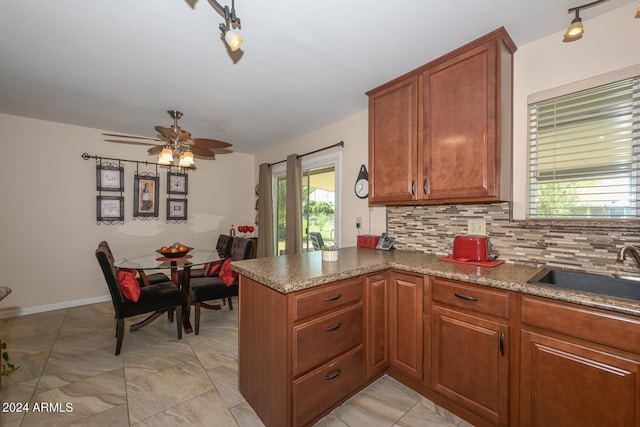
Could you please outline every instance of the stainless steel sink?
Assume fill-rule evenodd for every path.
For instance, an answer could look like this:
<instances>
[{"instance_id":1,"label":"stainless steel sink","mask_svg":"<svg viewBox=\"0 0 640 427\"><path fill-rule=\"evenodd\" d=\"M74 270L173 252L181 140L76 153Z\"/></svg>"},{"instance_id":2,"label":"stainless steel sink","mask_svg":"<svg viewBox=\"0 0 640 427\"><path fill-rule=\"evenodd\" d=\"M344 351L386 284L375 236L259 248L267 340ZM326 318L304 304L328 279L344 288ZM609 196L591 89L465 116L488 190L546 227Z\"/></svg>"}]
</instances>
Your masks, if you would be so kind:
<instances>
[{"instance_id":1,"label":"stainless steel sink","mask_svg":"<svg viewBox=\"0 0 640 427\"><path fill-rule=\"evenodd\" d=\"M625 299L640 301L640 283L636 280L630 280L626 279L609 277L586 273L575 272L558 269L545 269L528 280L528 283L537 284L565 289L572 290Z\"/></svg>"}]
</instances>

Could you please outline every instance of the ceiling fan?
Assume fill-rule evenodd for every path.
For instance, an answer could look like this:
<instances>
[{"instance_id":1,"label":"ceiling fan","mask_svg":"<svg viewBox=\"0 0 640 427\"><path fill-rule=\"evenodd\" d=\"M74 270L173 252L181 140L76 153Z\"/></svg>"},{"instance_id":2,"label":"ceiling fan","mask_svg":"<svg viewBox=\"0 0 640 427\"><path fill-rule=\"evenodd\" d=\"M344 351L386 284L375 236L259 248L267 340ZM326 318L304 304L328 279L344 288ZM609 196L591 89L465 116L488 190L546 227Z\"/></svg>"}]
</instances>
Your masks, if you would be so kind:
<instances>
[{"instance_id":1,"label":"ceiling fan","mask_svg":"<svg viewBox=\"0 0 640 427\"><path fill-rule=\"evenodd\" d=\"M160 144L115 140L106 140L112 142L154 145L146 151L150 154L159 154L159 159L158 163L166 165L175 164L182 167L193 167L194 163L193 156L205 159L215 159L214 149L227 148L233 144L217 140L204 138L192 138L190 133L180 128L177 121L183 116L182 112L175 110L169 110L168 113L174 121L171 127L155 126L155 130L159 133L160 138L153 138L107 133L102 135L120 138L134 139L154 141L160 142Z\"/></svg>"}]
</instances>

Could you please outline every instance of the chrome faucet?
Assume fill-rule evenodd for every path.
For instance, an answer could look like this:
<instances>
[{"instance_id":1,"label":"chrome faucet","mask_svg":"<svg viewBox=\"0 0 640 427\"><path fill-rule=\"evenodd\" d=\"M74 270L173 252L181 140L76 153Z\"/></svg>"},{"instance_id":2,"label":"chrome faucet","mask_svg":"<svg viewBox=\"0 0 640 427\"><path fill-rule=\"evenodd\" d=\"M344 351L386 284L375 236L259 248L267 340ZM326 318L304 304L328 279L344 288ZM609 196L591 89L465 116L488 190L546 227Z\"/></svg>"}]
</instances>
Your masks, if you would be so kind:
<instances>
[{"instance_id":1,"label":"chrome faucet","mask_svg":"<svg viewBox=\"0 0 640 427\"><path fill-rule=\"evenodd\" d=\"M640 246L632 245L624 245L620 250L617 258L616 263L621 264L625 261L627 253L630 253L634 260L636 265L640 270Z\"/></svg>"}]
</instances>

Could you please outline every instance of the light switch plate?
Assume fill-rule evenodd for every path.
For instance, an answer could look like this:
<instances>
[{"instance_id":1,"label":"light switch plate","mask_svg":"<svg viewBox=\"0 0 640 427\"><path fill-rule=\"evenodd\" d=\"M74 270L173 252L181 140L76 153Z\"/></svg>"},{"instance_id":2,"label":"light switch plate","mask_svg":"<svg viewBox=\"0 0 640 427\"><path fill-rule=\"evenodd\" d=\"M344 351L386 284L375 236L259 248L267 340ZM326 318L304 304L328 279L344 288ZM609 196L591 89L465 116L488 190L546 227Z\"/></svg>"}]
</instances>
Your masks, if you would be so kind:
<instances>
[{"instance_id":1,"label":"light switch plate","mask_svg":"<svg viewBox=\"0 0 640 427\"><path fill-rule=\"evenodd\" d=\"M482 236L486 236L486 219L468 219L468 234L471 235Z\"/></svg>"}]
</instances>

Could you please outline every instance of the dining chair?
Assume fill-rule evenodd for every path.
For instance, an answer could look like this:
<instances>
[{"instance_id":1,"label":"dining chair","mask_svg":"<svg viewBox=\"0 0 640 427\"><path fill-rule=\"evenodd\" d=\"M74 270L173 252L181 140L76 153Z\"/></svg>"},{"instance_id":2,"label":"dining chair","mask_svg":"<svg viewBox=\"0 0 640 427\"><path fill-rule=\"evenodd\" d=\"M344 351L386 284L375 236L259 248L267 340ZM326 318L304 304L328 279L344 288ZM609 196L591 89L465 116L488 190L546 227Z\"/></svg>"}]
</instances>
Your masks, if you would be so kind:
<instances>
[{"instance_id":1,"label":"dining chair","mask_svg":"<svg viewBox=\"0 0 640 427\"><path fill-rule=\"evenodd\" d=\"M142 270L138 270L138 275L137 279L141 286L147 286L172 280L164 273L160 273L147 274ZM107 241L103 241L99 243L99 248L100 246L104 247L108 257L110 258L110 262L114 264L114 257L109 245Z\"/></svg>"},{"instance_id":2,"label":"dining chair","mask_svg":"<svg viewBox=\"0 0 640 427\"><path fill-rule=\"evenodd\" d=\"M322 236L320 232L310 232L308 233L310 240L311 240L314 251L316 251L321 250L324 245L324 242Z\"/></svg>"},{"instance_id":3,"label":"dining chair","mask_svg":"<svg viewBox=\"0 0 640 427\"><path fill-rule=\"evenodd\" d=\"M234 279L219 277L228 266L223 265L221 270L213 276L193 278L190 281L190 286L187 303L195 305L195 335L199 334L200 319L202 307L209 309L220 309L220 306L208 304L206 301L221 299L228 302L229 309L233 311L232 297L238 296L238 277L235 273L231 275ZM248 259L251 257L252 253L253 240L240 237L234 237L229 258L225 261L227 264L233 261ZM225 283L226 279L230 284Z\"/></svg>"},{"instance_id":4,"label":"dining chair","mask_svg":"<svg viewBox=\"0 0 640 427\"><path fill-rule=\"evenodd\" d=\"M160 282L150 286L140 286L140 298L135 302L125 298L118 281L118 272L107 246L99 244L95 254L104 275L111 297L115 312L116 324L116 343L115 356L120 355L124 334L125 319L130 317L148 313L152 313L148 319L158 316L165 311L176 310L176 322L178 339L182 339L182 309L183 299L180 289L171 281Z\"/></svg>"},{"instance_id":5,"label":"dining chair","mask_svg":"<svg viewBox=\"0 0 640 427\"><path fill-rule=\"evenodd\" d=\"M221 234L218 238L216 246L216 250L218 253L221 259L227 258L231 256L231 249L234 237L229 235ZM203 268L191 269L190 272L190 276L192 279L194 278L207 276L207 272L211 264L206 264ZM181 280L181 273L180 278Z\"/></svg>"}]
</instances>

